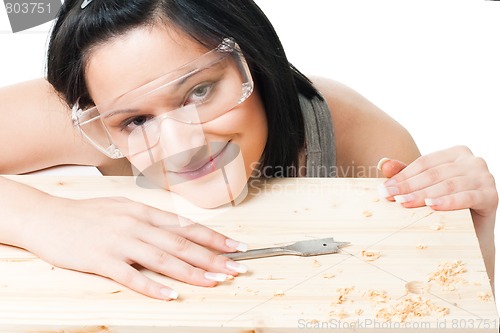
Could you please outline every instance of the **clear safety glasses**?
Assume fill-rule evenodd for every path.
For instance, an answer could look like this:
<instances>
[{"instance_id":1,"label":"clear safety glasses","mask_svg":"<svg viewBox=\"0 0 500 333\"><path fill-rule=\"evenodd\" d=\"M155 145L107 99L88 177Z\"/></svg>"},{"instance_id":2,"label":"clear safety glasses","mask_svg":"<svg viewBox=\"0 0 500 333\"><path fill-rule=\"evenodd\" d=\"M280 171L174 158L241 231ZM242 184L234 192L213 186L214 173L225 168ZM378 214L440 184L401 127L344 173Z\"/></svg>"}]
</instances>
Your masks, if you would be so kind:
<instances>
[{"instance_id":1,"label":"clear safety glasses","mask_svg":"<svg viewBox=\"0 0 500 333\"><path fill-rule=\"evenodd\" d=\"M108 102L83 110L79 109L78 100L72 108L72 121L81 131L82 135L99 150L111 158L129 157L149 150L158 145L165 129L162 123L167 120L188 124L201 124L216 119L247 99L253 91L253 81L247 64L237 43L227 37L219 46L198 58L167 74Z\"/></svg>"}]
</instances>

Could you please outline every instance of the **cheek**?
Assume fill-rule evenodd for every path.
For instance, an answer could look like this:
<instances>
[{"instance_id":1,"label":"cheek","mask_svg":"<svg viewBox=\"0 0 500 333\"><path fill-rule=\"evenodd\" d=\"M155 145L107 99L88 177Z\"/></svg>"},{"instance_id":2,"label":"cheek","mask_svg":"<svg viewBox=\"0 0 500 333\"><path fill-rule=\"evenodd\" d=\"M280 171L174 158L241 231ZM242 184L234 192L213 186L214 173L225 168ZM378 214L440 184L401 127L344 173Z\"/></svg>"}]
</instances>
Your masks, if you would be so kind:
<instances>
[{"instance_id":1,"label":"cheek","mask_svg":"<svg viewBox=\"0 0 500 333\"><path fill-rule=\"evenodd\" d=\"M260 97L255 91L246 101L220 119L225 121L219 128L217 134L228 135L234 143L238 144L241 149L248 178L252 172L252 167L256 167L257 163L260 159L267 141L268 131L266 116Z\"/></svg>"}]
</instances>

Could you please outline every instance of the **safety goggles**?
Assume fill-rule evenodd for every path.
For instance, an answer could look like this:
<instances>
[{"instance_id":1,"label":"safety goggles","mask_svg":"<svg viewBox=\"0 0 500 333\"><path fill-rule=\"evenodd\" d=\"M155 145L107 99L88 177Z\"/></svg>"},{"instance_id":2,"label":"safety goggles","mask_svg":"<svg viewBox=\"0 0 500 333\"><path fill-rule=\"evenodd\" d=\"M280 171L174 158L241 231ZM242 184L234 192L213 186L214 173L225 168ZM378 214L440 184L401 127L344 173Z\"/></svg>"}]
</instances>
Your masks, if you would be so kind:
<instances>
[{"instance_id":1,"label":"safety goggles","mask_svg":"<svg viewBox=\"0 0 500 333\"><path fill-rule=\"evenodd\" d=\"M79 108L78 100L72 108L72 123L79 128L83 136L100 151L112 158L129 157L150 150L160 143L163 132L169 126L161 126L166 121L187 124L202 124L218 118L248 98L253 90L253 82L248 66L238 45L232 38L226 38L220 45L195 60L144 85L102 104L83 110Z\"/></svg>"}]
</instances>

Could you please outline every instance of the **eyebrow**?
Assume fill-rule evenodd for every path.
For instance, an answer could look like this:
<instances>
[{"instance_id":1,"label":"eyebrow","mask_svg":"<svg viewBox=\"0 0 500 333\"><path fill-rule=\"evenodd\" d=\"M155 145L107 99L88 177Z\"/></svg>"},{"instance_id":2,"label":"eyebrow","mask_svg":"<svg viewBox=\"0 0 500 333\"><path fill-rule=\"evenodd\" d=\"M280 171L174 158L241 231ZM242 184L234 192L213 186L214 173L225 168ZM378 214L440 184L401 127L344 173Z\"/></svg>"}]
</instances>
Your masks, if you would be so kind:
<instances>
[{"instance_id":1,"label":"eyebrow","mask_svg":"<svg viewBox=\"0 0 500 333\"><path fill-rule=\"evenodd\" d=\"M223 68L227 67L224 64L226 57L222 57L224 58L218 60L211 63L211 65L200 70L196 68L175 79L148 92L147 94L152 93L158 90L163 88L168 85L175 83L174 87L177 88L181 87L187 81L195 75L202 73L206 71L217 69ZM108 118L114 116L118 114L122 114L138 112L140 110L138 109L127 108L129 109L124 109L113 111L103 116L103 118ZM151 83L162 78L162 77L152 81ZM149 83L148 83L144 86L147 86ZM140 89L140 87L136 89ZM141 97L145 95L141 95Z\"/></svg>"},{"instance_id":2,"label":"eyebrow","mask_svg":"<svg viewBox=\"0 0 500 333\"><path fill-rule=\"evenodd\" d=\"M112 111L104 116L102 117L105 119L109 118L118 114L120 114L135 113L139 111L139 109L122 109L120 110Z\"/></svg>"},{"instance_id":3,"label":"eyebrow","mask_svg":"<svg viewBox=\"0 0 500 333\"><path fill-rule=\"evenodd\" d=\"M152 93L158 90L163 88L168 85L169 86L174 82L176 83L172 86L176 89L177 89L183 85L184 85L186 81L187 81L196 74L197 74L201 73L210 68L215 68L212 66L199 71L197 70L199 69L195 69L174 80L167 83L159 87L154 89L147 94ZM113 111L103 116L104 119L120 114L135 113L139 111L139 109L135 109L129 108L127 109L122 109ZM144 96L145 95L141 95L140 97ZM160 78L158 80L162 78L160 76Z\"/></svg>"}]
</instances>

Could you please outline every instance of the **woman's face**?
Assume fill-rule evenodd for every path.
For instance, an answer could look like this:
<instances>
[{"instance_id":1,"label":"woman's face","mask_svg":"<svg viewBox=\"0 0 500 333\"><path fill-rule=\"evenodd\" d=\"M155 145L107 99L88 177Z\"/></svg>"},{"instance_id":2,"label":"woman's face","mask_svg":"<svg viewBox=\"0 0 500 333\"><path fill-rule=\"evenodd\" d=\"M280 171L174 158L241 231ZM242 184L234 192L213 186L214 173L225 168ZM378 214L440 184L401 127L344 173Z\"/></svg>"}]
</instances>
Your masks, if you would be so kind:
<instances>
[{"instance_id":1,"label":"woman's face","mask_svg":"<svg viewBox=\"0 0 500 333\"><path fill-rule=\"evenodd\" d=\"M176 84L155 85L155 89L145 85L164 76L169 73L196 59L207 59L203 55L210 51L177 30L167 27L154 26L137 28L93 49L87 56L86 80L90 95L97 106L107 105L106 112L99 110L113 138L118 137L134 152L129 154L128 158L141 174L158 185L177 193L202 207L217 207L232 201L245 192L247 179L263 153L267 137L267 125L264 108L257 90L242 103L238 104L233 94L240 91L241 80L236 71L224 62L204 67L193 76L167 77ZM205 108L204 99L211 101L210 108L218 117L205 121L199 119L204 117ZM158 142L149 145L153 133L158 133ZM144 146L146 141L148 149L137 149ZM156 127L148 126L153 122Z\"/></svg>"}]
</instances>

